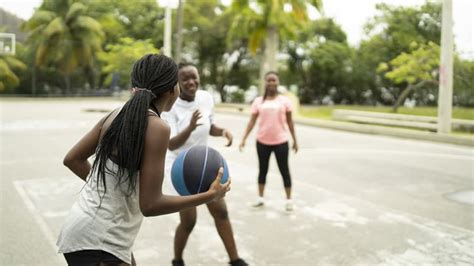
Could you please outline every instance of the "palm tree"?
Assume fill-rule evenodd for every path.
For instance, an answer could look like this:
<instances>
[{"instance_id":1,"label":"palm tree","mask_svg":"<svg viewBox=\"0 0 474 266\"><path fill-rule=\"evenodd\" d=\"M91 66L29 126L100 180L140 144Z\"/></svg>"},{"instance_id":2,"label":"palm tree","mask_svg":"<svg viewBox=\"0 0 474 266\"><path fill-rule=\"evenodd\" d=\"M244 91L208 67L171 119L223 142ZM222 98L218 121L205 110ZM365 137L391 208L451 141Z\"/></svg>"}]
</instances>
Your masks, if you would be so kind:
<instances>
[{"instance_id":1,"label":"palm tree","mask_svg":"<svg viewBox=\"0 0 474 266\"><path fill-rule=\"evenodd\" d=\"M5 55L1 54L0 57L0 92L3 92L9 88L15 87L19 85L20 80L15 72L20 71L26 70L26 65L15 57L9 55Z\"/></svg>"},{"instance_id":2,"label":"palm tree","mask_svg":"<svg viewBox=\"0 0 474 266\"><path fill-rule=\"evenodd\" d=\"M249 50L254 54L257 54L257 49L261 47L262 58L262 62L260 66L260 90L263 91L263 75L270 70L277 70L277 57L280 35L284 34L292 36L301 24L308 21L307 7L310 5L322 12L322 0L233 0L231 8L231 12L236 12L236 17L230 31L230 38L231 40L237 37L248 37Z\"/></svg>"},{"instance_id":3,"label":"palm tree","mask_svg":"<svg viewBox=\"0 0 474 266\"><path fill-rule=\"evenodd\" d=\"M91 73L96 52L101 51L101 46L104 36L101 26L96 20L86 15L86 7L82 4L73 0L52 0L45 1L42 5L22 27L29 32L29 41L36 47L35 62L35 66L55 66L64 78L65 92L70 92L70 76L78 67L82 67L87 73Z\"/></svg>"}]
</instances>

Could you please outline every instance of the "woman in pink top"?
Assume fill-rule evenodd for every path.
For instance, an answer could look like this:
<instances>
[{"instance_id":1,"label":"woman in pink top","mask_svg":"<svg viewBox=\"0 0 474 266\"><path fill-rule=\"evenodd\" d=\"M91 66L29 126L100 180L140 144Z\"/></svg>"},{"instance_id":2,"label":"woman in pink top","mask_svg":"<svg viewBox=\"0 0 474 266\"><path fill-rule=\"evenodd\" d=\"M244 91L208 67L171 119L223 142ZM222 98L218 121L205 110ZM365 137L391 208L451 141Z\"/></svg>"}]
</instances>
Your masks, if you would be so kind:
<instances>
[{"instance_id":1,"label":"woman in pink top","mask_svg":"<svg viewBox=\"0 0 474 266\"><path fill-rule=\"evenodd\" d=\"M288 141L288 131L290 132L293 140L293 144L292 148L296 153L298 150L298 146L295 134L294 123L292 117L292 105L290 100L286 97L278 93L279 77L276 72L268 72L265 76L265 93L263 97L257 97L252 104L251 109L251 117L239 148L242 150L246 143L247 138L254 126L258 117L259 121L257 135L257 150L259 162L258 191L259 196L258 201L252 206L259 207L264 207L264 192L269 163L269 159L272 152L274 152L276 157L278 166L283 178L284 185L287 199L285 206L286 211L293 211L293 206L291 199L291 178L288 165L289 146Z\"/></svg>"}]
</instances>

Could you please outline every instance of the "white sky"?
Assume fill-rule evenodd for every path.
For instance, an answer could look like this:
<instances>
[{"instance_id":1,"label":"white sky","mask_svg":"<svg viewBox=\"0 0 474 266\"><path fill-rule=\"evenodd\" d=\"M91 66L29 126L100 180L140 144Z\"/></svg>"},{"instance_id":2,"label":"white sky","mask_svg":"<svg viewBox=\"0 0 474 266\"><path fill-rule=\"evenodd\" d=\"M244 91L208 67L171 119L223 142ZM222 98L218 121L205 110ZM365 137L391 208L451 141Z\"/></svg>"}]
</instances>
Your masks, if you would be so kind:
<instances>
[{"instance_id":1,"label":"white sky","mask_svg":"<svg viewBox=\"0 0 474 266\"><path fill-rule=\"evenodd\" d=\"M326 16L334 18L342 27L347 34L349 42L353 45L357 45L364 36L363 30L363 26L365 22L376 14L375 4L382 2L394 5L410 6L423 4L425 0L330 0L323 0L323 3ZM474 45L473 41L474 31L474 0L453 0L453 16L454 24L455 44L459 53L466 58L474 58ZM24 19L28 19L33 14L34 10L41 4L42 0L0 0L0 7ZM159 0L160 3L168 1L172 2L177 0ZM187 3L200 0L187 0ZM224 2L230 2L230 0L220 0ZM134 2L140 0L130 0Z\"/></svg>"}]
</instances>

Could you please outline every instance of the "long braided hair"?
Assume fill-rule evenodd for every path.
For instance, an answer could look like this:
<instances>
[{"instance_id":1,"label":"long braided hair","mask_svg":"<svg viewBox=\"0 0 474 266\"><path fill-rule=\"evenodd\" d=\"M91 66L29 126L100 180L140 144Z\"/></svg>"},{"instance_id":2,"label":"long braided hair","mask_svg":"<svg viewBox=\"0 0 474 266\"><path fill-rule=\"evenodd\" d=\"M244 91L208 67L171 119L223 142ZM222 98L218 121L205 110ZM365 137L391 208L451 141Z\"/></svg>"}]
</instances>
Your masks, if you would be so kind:
<instances>
[{"instance_id":1,"label":"long braided hair","mask_svg":"<svg viewBox=\"0 0 474 266\"><path fill-rule=\"evenodd\" d=\"M100 181L104 187L104 196L106 191L106 173L112 174L118 178L117 186L128 181L128 191L129 195L135 192L137 180L137 176L142 159L142 155L144 148L144 139L148 121L147 115L149 107L156 110L152 103L155 98L160 98L165 93L173 90L178 80L178 68L175 62L168 57L158 54L147 54L134 63L131 75L131 85L135 88L133 96L127 101L111 124L101 140L96 151L96 156L93 164L91 173L97 170L97 189ZM107 166L107 162L110 158L118 165L118 171L114 172Z\"/></svg>"}]
</instances>

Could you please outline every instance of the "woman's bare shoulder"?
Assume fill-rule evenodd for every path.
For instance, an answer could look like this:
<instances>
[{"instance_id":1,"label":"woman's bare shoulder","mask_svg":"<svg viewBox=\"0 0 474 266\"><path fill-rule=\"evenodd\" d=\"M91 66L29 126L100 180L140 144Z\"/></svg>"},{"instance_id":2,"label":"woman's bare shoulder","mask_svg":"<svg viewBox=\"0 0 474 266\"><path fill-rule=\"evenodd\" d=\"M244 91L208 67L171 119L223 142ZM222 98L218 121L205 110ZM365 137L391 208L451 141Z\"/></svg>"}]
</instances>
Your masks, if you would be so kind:
<instances>
[{"instance_id":1,"label":"woman's bare shoulder","mask_svg":"<svg viewBox=\"0 0 474 266\"><path fill-rule=\"evenodd\" d=\"M149 116L148 118L148 122L147 135L151 133L151 137L156 137L160 138L164 137L169 138L170 130L170 128L167 122L166 122L162 119L156 116Z\"/></svg>"}]
</instances>

